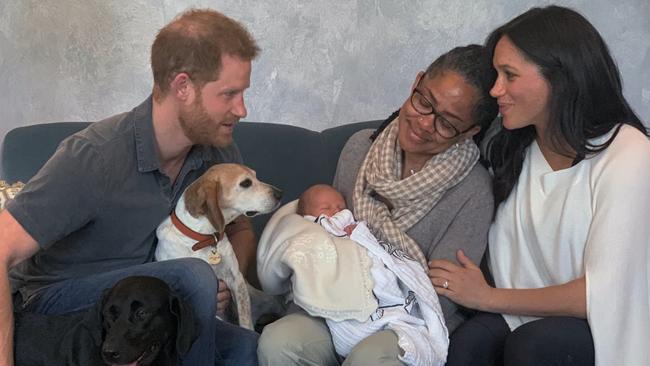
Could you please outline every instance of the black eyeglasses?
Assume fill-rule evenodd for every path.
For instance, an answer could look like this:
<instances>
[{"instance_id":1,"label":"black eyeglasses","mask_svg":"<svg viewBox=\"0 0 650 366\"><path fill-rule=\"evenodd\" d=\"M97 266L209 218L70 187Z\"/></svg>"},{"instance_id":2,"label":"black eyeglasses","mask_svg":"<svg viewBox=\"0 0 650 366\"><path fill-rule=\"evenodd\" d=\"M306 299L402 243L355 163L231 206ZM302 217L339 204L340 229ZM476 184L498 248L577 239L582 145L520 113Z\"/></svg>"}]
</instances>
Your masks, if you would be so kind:
<instances>
[{"instance_id":1,"label":"black eyeglasses","mask_svg":"<svg viewBox=\"0 0 650 366\"><path fill-rule=\"evenodd\" d=\"M472 129L477 124L473 124L463 131L459 131L455 126L436 111L432 104L418 89L419 85L419 80L417 85L414 89L410 98L410 102L415 111L424 116L433 115L433 126L435 131L442 137L446 139L454 138Z\"/></svg>"}]
</instances>

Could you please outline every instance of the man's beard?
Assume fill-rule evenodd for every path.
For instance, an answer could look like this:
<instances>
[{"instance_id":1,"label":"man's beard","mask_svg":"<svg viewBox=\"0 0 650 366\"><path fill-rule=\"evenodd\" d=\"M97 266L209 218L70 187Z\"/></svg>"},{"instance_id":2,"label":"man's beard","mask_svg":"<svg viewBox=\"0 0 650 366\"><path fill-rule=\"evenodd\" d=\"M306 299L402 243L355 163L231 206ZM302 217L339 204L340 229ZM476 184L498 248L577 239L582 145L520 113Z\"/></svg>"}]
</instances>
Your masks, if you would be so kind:
<instances>
[{"instance_id":1,"label":"man's beard","mask_svg":"<svg viewBox=\"0 0 650 366\"><path fill-rule=\"evenodd\" d=\"M234 118L230 121L217 121L211 118L201 103L200 93L197 97L194 102L189 108L189 110L181 109L179 116L179 121L182 129L187 138L195 145L209 145L219 147L224 147L232 143L232 134L219 133L219 129L223 122L235 124L238 119Z\"/></svg>"}]
</instances>

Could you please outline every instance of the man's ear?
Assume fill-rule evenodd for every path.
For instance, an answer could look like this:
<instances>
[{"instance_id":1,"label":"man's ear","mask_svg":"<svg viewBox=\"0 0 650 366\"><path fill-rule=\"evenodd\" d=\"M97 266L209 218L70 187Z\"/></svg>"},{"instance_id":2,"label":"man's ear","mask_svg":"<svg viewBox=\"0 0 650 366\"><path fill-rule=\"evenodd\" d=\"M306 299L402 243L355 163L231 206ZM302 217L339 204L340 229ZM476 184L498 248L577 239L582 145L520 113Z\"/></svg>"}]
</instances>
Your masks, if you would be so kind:
<instances>
[{"instance_id":1,"label":"man's ear","mask_svg":"<svg viewBox=\"0 0 650 366\"><path fill-rule=\"evenodd\" d=\"M179 99L183 101L187 101L190 97L194 95L195 91L193 82L188 74L184 72L179 72L181 73L176 74L170 84L170 89L173 95L174 95Z\"/></svg>"}]
</instances>

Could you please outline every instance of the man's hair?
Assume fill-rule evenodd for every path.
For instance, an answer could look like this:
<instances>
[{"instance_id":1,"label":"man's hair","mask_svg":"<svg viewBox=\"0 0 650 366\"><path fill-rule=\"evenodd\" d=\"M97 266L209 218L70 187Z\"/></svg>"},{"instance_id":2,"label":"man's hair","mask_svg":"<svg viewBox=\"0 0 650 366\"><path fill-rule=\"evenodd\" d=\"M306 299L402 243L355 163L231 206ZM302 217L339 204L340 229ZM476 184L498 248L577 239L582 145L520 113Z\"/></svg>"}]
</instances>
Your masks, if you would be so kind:
<instances>
[{"instance_id":1,"label":"man's hair","mask_svg":"<svg viewBox=\"0 0 650 366\"><path fill-rule=\"evenodd\" d=\"M152 46L151 53L151 63L154 81L154 98L158 99L164 97L169 90L171 81L181 72L187 73L195 86L200 88L207 83L218 79L222 64L222 55L235 56L243 60L249 61L254 59L260 50L255 41L245 28L238 22L214 10L192 9L181 14L159 31Z\"/></svg>"}]
</instances>

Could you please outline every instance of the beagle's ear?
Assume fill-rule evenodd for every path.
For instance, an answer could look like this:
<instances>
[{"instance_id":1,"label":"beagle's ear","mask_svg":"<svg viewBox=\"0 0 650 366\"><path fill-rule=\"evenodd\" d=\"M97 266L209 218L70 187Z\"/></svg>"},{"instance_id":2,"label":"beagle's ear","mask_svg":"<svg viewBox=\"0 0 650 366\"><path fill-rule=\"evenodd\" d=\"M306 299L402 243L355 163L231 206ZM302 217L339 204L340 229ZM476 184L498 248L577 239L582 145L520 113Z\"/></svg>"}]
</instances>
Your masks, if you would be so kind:
<instances>
[{"instance_id":1,"label":"beagle's ear","mask_svg":"<svg viewBox=\"0 0 650 366\"><path fill-rule=\"evenodd\" d=\"M199 178L188 187L184 195L185 203L187 211L194 217L197 218L205 214L206 191L204 188L205 183L203 179Z\"/></svg>"},{"instance_id":2,"label":"beagle's ear","mask_svg":"<svg viewBox=\"0 0 650 366\"><path fill-rule=\"evenodd\" d=\"M215 182L211 182L209 186L205 187L205 199L206 215L208 219L218 233L223 233L225 226L225 221L219 205L219 192L221 188L219 181Z\"/></svg>"}]
</instances>

